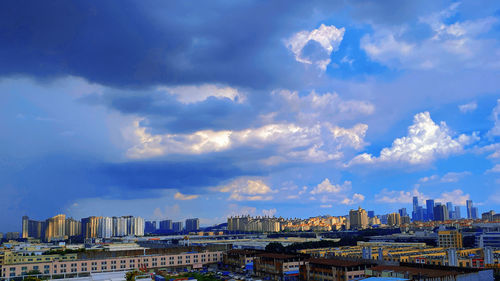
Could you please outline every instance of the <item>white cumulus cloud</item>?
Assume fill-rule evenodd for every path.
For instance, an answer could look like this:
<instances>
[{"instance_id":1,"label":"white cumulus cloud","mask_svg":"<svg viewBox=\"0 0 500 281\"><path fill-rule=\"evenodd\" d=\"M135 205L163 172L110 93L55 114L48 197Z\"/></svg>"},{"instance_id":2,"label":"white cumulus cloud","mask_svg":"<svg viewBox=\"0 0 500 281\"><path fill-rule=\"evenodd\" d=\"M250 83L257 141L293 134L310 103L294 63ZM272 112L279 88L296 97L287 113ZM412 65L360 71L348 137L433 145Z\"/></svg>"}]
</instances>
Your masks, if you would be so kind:
<instances>
[{"instance_id":1,"label":"white cumulus cloud","mask_svg":"<svg viewBox=\"0 0 500 281\"><path fill-rule=\"evenodd\" d=\"M226 185L216 188L216 190L226 193L230 193L229 200L242 201L264 201L273 199L272 193L276 193L269 186L259 179L254 179L240 178L233 181Z\"/></svg>"},{"instance_id":2,"label":"white cumulus cloud","mask_svg":"<svg viewBox=\"0 0 500 281\"><path fill-rule=\"evenodd\" d=\"M350 181L346 181L342 184L335 184L331 183L329 179L325 178L322 182L315 186L309 193L314 195L310 197L310 200L318 200L325 205L332 205L326 203L334 203L348 205L356 204L361 202L365 199L364 195L358 193L354 193L351 197L349 194L352 188L352 184ZM318 198L315 196L319 196Z\"/></svg>"},{"instance_id":3,"label":"white cumulus cloud","mask_svg":"<svg viewBox=\"0 0 500 281\"><path fill-rule=\"evenodd\" d=\"M446 203L447 202L451 202L455 205L459 205L462 206L466 205L466 201L470 199L470 195L468 194L464 194L464 192L463 191L459 189L455 189L455 190L448 192L443 192L440 197L436 199L436 202Z\"/></svg>"},{"instance_id":4,"label":"white cumulus cloud","mask_svg":"<svg viewBox=\"0 0 500 281\"><path fill-rule=\"evenodd\" d=\"M300 31L287 40L285 40L285 45L294 53L296 61L306 64L311 64L315 65L324 72L331 61L330 56L332 52L337 50L343 39L345 28L338 28L334 26L327 26L323 24L319 28L311 31ZM318 44L321 48L319 51L318 48L314 49L314 43ZM313 50L306 50L309 46Z\"/></svg>"},{"instance_id":5,"label":"white cumulus cloud","mask_svg":"<svg viewBox=\"0 0 500 281\"><path fill-rule=\"evenodd\" d=\"M346 181L341 185L336 184L332 184L328 178L326 178L326 179L315 187L310 191L311 194L332 193L339 193L343 191L349 190L351 187L351 183L350 181Z\"/></svg>"},{"instance_id":6,"label":"white cumulus cloud","mask_svg":"<svg viewBox=\"0 0 500 281\"><path fill-rule=\"evenodd\" d=\"M350 198L344 198L341 202L341 204L347 205L351 205L360 203L364 201L365 197L364 195L358 193L354 193L352 197Z\"/></svg>"},{"instance_id":7,"label":"white cumulus cloud","mask_svg":"<svg viewBox=\"0 0 500 281\"><path fill-rule=\"evenodd\" d=\"M379 158L367 153L360 154L353 159L349 164L358 164L395 162L404 163L415 165L428 163L433 161L438 158L446 157L453 154L461 153L466 145L470 144L478 139L475 133L470 136L462 134L455 138L444 121L437 125L431 118L429 112L424 112L415 114L413 124L408 129L408 135L404 137L395 139L391 147L382 148Z\"/></svg>"},{"instance_id":8,"label":"white cumulus cloud","mask_svg":"<svg viewBox=\"0 0 500 281\"><path fill-rule=\"evenodd\" d=\"M127 151L127 157L137 159L142 159L163 156L173 154L201 154L219 152L242 147L251 147L257 149L272 147L274 152L266 155L266 158L261 160L263 164L273 165L285 162L301 161L306 162L323 162L342 158L344 148L361 149L365 144L363 140L367 129L366 125L360 124L348 129L333 126L328 123L319 123L308 126L302 126L292 123L278 123L265 125L261 127L245 129L239 131L223 130L219 131L203 130L187 134L152 134L149 128L141 126L141 120L136 120L131 127L123 131L124 135L133 144Z\"/></svg>"}]
</instances>

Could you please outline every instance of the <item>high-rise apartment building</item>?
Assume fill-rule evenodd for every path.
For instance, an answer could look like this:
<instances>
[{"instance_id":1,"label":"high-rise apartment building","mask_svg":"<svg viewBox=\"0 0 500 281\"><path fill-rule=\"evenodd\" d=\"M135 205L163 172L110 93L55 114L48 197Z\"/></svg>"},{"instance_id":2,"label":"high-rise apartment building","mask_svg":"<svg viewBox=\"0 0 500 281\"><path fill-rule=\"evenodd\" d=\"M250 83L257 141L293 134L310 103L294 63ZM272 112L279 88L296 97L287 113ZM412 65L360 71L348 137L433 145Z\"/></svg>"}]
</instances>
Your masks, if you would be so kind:
<instances>
[{"instance_id":1,"label":"high-rise apartment building","mask_svg":"<svg viewBox=\"0 0 500 281\"><path fill-rule=\"evenodd\" d=\"M22 221L22 238L35 238L40 239L44 238L45 225L45 221L40 221L32 220L27 216L23 216Z\"/></svg>"},{"instance_id":2,"label":"high-rise apartment building","mask_svg":"<svg viewBox=\"0 0 500 281\"><path fill-rule=\"evenodd\" d=\"M81 235L81 222L72 218L67 218L65 222L65 230L66 236L70 237L79 236Z\"/></svg>"},{"instance_id":3,"label":"high-rise apartment building","mask_svg":"<svg viewBox=\"0 0 500 281\"><path fill-rule=\"evenodd\" d=\"M159 231L162 233L164 233L172 231L172 220L163 220L159 222Z\"/></svg>"},{"instance_id":4,"label":"high-rise apartment building","mask_svg":"<svg viewBox=\"0 0 500 281\"><path fill-rule=\"evenodd\" d=\"M186 231L190 232L191 231L198 231L199 229L199 219L197 218L193 218L189 219L186 219L185 224Z\"/></svg>"},{"instance_id":5,"label":"high-rise apartment building","mask_svg":"<svg viewBox=\"0 0 500 281\"><path fill-rule=\"evenodd\" d=\"M491 210L490 211L483 213L482 214L481 219L487 221L491 222L495 220L493 219L495 214L495 211Z\"/></svg>"},{"instance_id":6,"label":"high-rise apartment building","mask_svg":"<svg viewBox=\"0 0 500 281\"><path fill-rule=\"evenodd\" d=\"M405 216L401 217L401 224L410 224L411 220L409 216Z\"/></svg>"},{"instance_id":7,"label":"high-rise apartment building","mask_svg":"<svg viewBox=\"0 0 500 281\"><path fill-rule=\"evenodd\" d=\"M427 215L427 220L434 220L434 200L432 199L428 199L427 201L426 199Z\"/></svg>"},{"instance_id":8,"label":"high-rise apartment building","mask_svg":"<svg viewBox=\"0 0 500 281\"><path fill-rule=\"evenodd\" d=\"M62 240L66 239L67 237L65 233L66 227L66 217L64 214L60 214L46 220L45 225L45 233L44 237L45 241Z\"/></svg>"},{"instance_id":9,"label":"high-rise apartment building","mask_svg":"<svg viewBox=\"0 0 500 281\"><path fill-rule=\"evenodd\" d=\"M368 216L366 210L365 210L360 207L356 210L350 210L349 215L350 225L351 229L364 229L368 227Z\"/></svg>"},{"instance_id":10,"label":"high-rise apartment building","mask_svg":"<svg viewBox=\"0 0 500 281\"><path fill-rule=\"evenodd\" d=\"M85 238L98 238L100 217L91 216L91 217L84 218L81 220L82 226L82 236Z\"/></svg>"},{"instance_id":11,"label":"high-rise apartment building","mask_svg":"<svg viewBox=\"0 0 500 281\"><path fill-rule=\"evenodd\" d=\"M100 238L111 238L113 234L113 219L110 217L100 217L99 219L98 228L98 232L97 237Z\"/></svg>"},{"instance_id":12,"label":"high-rise apartment building","mask_svg":"<svg viewBox=\"0 0 500 281\"><path fill-rule=\"evenodd\" d=\"M144 219L140 217L126 216L127 222L127 227L128 231L127 235L138 236L144 236L144 233L145 223Z\"/></svg>"},{"instance_id":13,"label":"high-rise apartment building","mask_svg":"<svg viewBox=\"0 0 500 281\"><path fill-rule=\"evenodd\" d=\"M157 225L156 221L145 221L145 226L144 233L150 234L151 233L155 233L157 229Z\"/></svg>"},{"instance_id":14,"label":"high-rise apartment building","mask_svg":"<svg viewBox=\"0 0 500 281\"><path fill-rule=\"evenodd\" d=\"M401 217L399 213L390 213L392 214L388 214L387 223L390 226L400 226L401 224Z\"/></svg>"},{"instance_id":15,"label":"high-rise apartment building","mask_svg":"<svg viewBox=\"0 0 500 281\"><path fill-rule=\"evenodd\" d=\"M181 232L183 229L183 223L181 222L173 222L172 225L173 231L176 232Z\"/></svg>"},{"instance_id":16,"label":"high-rise apartment building","mask_svg":"<svg viewBox=\"0 0 500 281\"><path fill-rule=\"evenodd\" d=\"M122 237L127 235L127 219L124 217L112 217L113 225L113 236L116 237Z\"/></svg>"}]
</instances>

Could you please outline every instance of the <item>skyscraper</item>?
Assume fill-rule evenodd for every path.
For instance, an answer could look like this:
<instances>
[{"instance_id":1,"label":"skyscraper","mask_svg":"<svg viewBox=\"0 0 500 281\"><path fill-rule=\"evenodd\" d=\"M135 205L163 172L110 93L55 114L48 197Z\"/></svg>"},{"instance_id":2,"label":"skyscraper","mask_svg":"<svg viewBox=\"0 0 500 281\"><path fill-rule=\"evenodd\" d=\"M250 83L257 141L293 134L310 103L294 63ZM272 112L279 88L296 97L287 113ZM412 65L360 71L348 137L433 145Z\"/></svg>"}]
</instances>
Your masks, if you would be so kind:
<instances>
[{"instance_id":1,"label":"skyscraper","mask_svg":"<svg viewBox=\"0 0 500 281\"><path fill-rule=\"evenodd\" d=\"M448 211L446 205L440 204L436 204L433 210L434 218L435 221L444 221L448 219L449 215L448 216Z\"/></svg>"},{"instance_id":2,"label":"skyscraper","mask_svg":"<svg viewBox=\"0 0 500 281\"><path fill-rule=\"evenodd\" d=\"M398 212L400 215L400 217L406 216L408 215L407 212L406 208L402 208L398 210Z\"/></svg>"},{"instance_id":3,"label":"skyscraper","mask_svg":"<svg viewBox=\"0 0 500 281\"><path fill-rule=\"evenodd\" d=\"M472 207L471 209L471 213L472 219L477 219L479 216L478 212L478 208L476 207Z\"/></svg>"},{"instance_id":4,"label":"skyscraper","mask_svg":"<svg viewBox=\"0 0 500 281\"><path fill-rule=\"evenodd\" d=\"M455 206L454 215L454 219L461 219L461 215L460 206Z\"/></svg>"},{"instance_id":5,"label":"skyscraper","mask_svg":"<svg viewBox=\"0 0 500 281\"><path fill-rule=\"evenodd\" d=\"M418 218L418 198L419 197L415 196L413 198L413 204L412 217L413 221L417 221L421 219Z\"/></svg>"},{"instance_id":6,"label":"skyscraper","mask_svg":"<svg viewBox=\"0 0 500 281\"><path fill-rule=\"evenodd\" d=\"M470 219L472 218L472 212L473 204L472 200L467 200L466 203L467 214L467 218Z\"/></svg>"},{"instance_id":7,"label":"skyscraper","mask_svg":"<svg viewBox=\"0 0 500 281\"><path fill-rule=\"evenodd\" d=\"M193 218L191 219L186 219L186 231L195 231L199 230L199 219L197 218Z\"/></svg>"},{"instance_id":8,"label":"skyscraper","mask_svg":"<svg viewBox=\"0 0 500 281\"><path fill-rule=\"evenodd\" d=\"M454 211L452 202L447 202L446 205L448 212L449 216L448 219L453 219L454 217L453 215Z\"/></svg>"},{"instance_id":9,"label":"skyscraper","mask_svg":"<svg viewBox=\"0 0 500 281\"><path fill-rule=\"evenodd\" d=\"M427 220L434 220L434 200L432 199L428 199L427 201L426 199L427 215Z\"/></svg>"},{"instance_id":10,"label":"skyscraper","mask_svg":"<svg viewBox=\"0 0 500 281\"><path fill-rule=\"evenodd\" d=\"M371 218L375 217L375 215L374 211L368 211L368 217Z\"/></svg>"}]
</instances>

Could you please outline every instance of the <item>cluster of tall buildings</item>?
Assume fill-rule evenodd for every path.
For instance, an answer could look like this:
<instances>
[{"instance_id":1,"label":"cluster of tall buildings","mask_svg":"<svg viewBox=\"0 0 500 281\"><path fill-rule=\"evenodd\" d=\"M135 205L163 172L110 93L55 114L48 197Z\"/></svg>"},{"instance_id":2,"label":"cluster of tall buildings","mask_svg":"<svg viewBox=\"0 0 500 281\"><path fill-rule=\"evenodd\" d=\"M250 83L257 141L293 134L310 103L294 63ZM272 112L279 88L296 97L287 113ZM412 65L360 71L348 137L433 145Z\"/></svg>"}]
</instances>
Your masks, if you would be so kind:
<instances>
[{"instance_id":1,"label":"cluster of tall buildings","mask_svg":"<svg viewBox=\"0 0 500 281\"><path fill-rule=\"evenodd\" d=\"M228 225L227 227L229 231L257 232L277 232L281 231L281 223L285 224L285 219L281 218L267 217L261 217L239 216L231 217L227 218Z\"/></svg>"},{"instance_id":2,"label":"cluster of tall buildings","mask_svg":"<svg viewBox=\"0 0 500 281\"><path fill-rule=\"evenodd\" d=\"M432 199L425 200L425 206L420 206L418 201L418 197L413 197L413 208L412 217L413 221L442 221L450 219L461 219L462 217L459 205L454 207L452 202L448 202L444 204L436 202ZM478 219L478 211L477 207L474 207L472 200L466 200L467 218L470 219Z\"/></svg>"},{"instance_id":3,"label":"cluster of tall buildings","mask_svg":"<svg viewBox=\"0 0 500 281\"><path fill-rule=\"evenodd\" d=\"M158 222L156 221L146 221L145 224L145 230L144 230L146 234L154 234L152 233L161 234L176 233L184 231L188 232L197 231L200 229L200 220L197 218L190 218L185 220L185 229L183 226L183 221L175 222L171 220L163 220Z\"/></svg>"},{"instance_id":4,"label":"cluster of tall buildings","mask_svg":"<svg viewBox=\"0 0 500 281\"><path fill-rule=\"evenodd\" d=\"M144 218L130 216L116 217L102 217L92 216L79 221L72 218L66 218L65 214L60 214L42 221L32 220L27 216L23 216L22 221L22 238L35 238L47 241L51 241L64 240L73 237L80 236L84 238L108 238L122 236L144 236Z\"/></svg>"}]
</instances>

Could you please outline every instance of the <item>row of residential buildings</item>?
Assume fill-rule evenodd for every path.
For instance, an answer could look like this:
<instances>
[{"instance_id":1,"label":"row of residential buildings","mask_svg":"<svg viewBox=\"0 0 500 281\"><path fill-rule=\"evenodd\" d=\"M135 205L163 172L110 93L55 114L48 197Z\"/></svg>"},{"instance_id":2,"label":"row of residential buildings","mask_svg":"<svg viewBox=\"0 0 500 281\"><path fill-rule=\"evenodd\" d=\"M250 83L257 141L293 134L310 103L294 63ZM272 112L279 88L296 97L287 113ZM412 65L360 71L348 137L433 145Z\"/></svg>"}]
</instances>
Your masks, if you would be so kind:
<instances>
[{"instance_id":1,"label":"row of residential buildings","mask_svg":"<svg viewBox=\"0 0 500 281\"><path fill-rule=\"evenodd\" d=\"M65 240L71 237L81 236L84 238L106 238L122 236L144 236L144 219L140 217L127 216L119 217L103 217L93 216L84 218L80 221L70 218L66 218L65 214L60 214L42 221L33 220L26 216L22 217L22 231L21 238L35 238L47 241Z\"/></svg>"},{"instance_id":2,"label":"row of residential buildings","mask_svg":"<svg viewBox=\"0 0 500 281\"><path fill-rule=\"evenodd\" d=\"M159 234L178 233L183 231L188 232L194 232L200 230L200 220L197 218L190 218L185 220L185 228L182 221L175 222L171 220L162 220L158 222L156 221L146 221L145 224L145 231L144 229L145 234Z\"/></svg>"},{"instance_id":3,"label":"row of residential buildings","mask_svg":"<svg viewBox=\"0 0 500 281\"><path fill-rule=\"evenodd\" d=\"M183 222L172 222L172 220L165 220L159 221L158 226L156 221L145 221L140 217L129 216L115 217L92 216L78 220L71 218L67 218L64 214L60 214L42 221L33 220L26 216L22 217L22 231L21 238L35 238L47 241L64 240L73 237L80 236L84 238L105 238L131 236L142 236L149 233L178 233L184 231L198 231L200 228L199 218L186 219L186 225L184 229ZM18 232L17 237L6 237L12 239L16 239L20 237Z\"/></svg>"}]
</instances>

